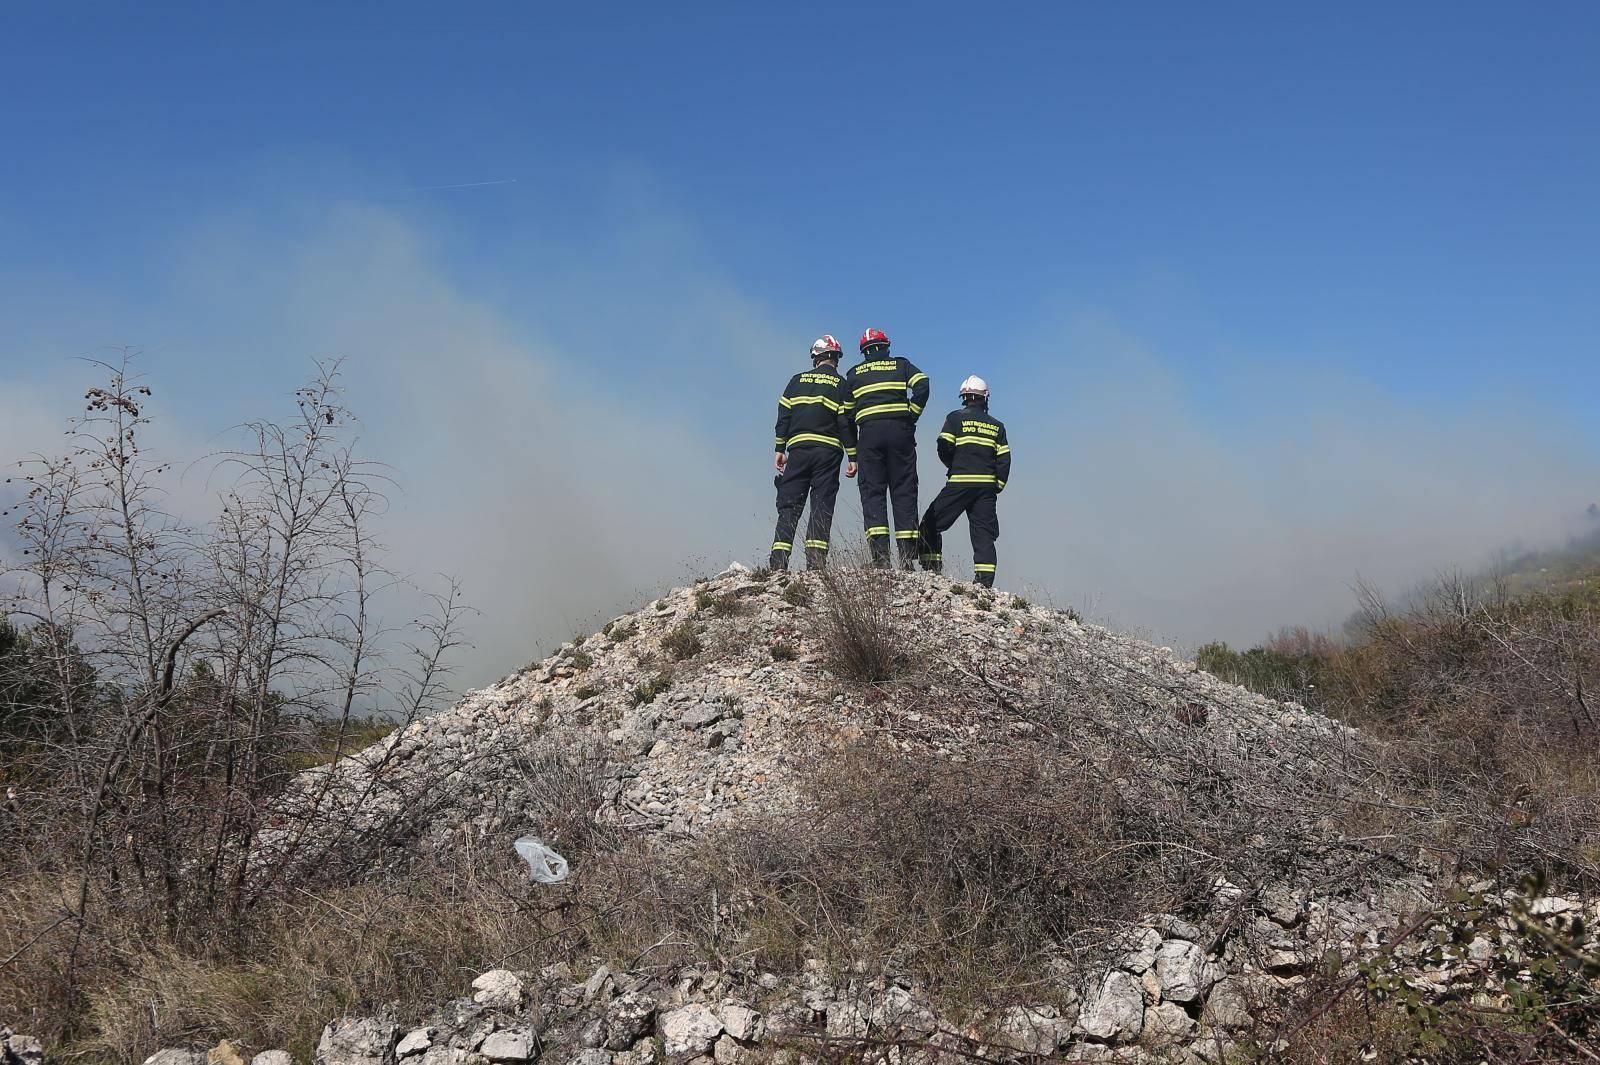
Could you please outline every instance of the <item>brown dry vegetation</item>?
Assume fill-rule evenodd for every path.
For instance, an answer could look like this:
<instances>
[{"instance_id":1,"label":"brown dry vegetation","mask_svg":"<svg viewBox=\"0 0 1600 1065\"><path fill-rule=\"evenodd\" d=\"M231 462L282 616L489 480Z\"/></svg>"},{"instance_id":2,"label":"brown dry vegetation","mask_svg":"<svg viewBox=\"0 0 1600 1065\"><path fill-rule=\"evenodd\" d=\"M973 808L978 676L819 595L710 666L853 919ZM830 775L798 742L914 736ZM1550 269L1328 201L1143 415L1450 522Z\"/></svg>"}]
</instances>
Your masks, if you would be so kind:
<instances>
[{"instance_id":1,"label":"brown dry vegetation","mask_svg":"<svg viewBox=\"0 0 1600 1065\"><path fill-rule=\"evenodd\" d=\"M1558 884L1600 885L1600 729L1593 693L1600 680L1600 578L1576 582L1558 592L1511 593L1507 581L1473 582L1448 577L1397 610L1367 591L1343 642L1293 629L1242 655L1216 644L1201 649L1200 666L1268 694L1299 699L1382 739L1394 802L1426 805L1439 828L1432 845L1439 860L1462 869L1504 868L1539 872Z\"/></svg>"},{"instance_id":2,"label":"brown dry vegetation","mask_svg":"<svg viewBox=\"0 0 1600 1065\"><path fill-rule=\"evenodd\" d=\"M1041 998L1040 949L1087 927L1104 927L1157 903L1128 878L1142 857L1118 836L1120 800L1112 789L1027 755L1006 754L969 766L929 762L866 745L816 764L808 777L804 813L714 834L669 858L659 844L597 829L583 814L599 805L592 759L548 754L528 768L557 817L554 835L585 873L560 886L533 886L503 846L483 852L468 846L393 875L353 884L302 887L255 910L236 945L176 944L135 916L96 910L82 928L57 927L28 953L57 956L80 933L95 945L70 977L57 967L46 981L13 982L0 995L0 1013L96 1057L132 1062L157 1045L226 1035L257 1047L284 1045L306 1056L327 1017L393 1002L419 1010L458 993L471 974L490 967L601 957L630 966L712 959L782 972L796 971L806 958L823 957L840 970L910 972L926 979L952 1004ZM8 920L0 951L17 951L19 931L47 925L72 902L58 880L42 873L13 880L2 897Z\"/></svg>"},{"instance_id":3,"label":"brown dry vegetation","mask_svg":"<svg viewBox=\"0 0 1600 1065\"><path fill-rule=\"evenodd\" d=\"M915 634L906 628L890 606L893 571L867 567L850 569L833 566L816 575L822 593L814 611L827 653L826 664L840 678L854 682L873 683L893 680L905 673L915 660Z\"/></svg>"}]
</instances>

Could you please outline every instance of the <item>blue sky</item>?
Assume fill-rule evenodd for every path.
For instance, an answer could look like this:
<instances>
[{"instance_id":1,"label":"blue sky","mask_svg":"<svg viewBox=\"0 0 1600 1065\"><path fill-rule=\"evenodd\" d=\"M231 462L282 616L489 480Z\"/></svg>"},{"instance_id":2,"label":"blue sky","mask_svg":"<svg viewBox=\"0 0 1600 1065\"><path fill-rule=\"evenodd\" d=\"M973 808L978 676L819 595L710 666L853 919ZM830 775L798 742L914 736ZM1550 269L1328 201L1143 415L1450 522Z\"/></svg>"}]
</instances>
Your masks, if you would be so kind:
<instances>
[{"instance_id":1,"label":"blue sky","mask_svg":"<svg viewBox=\"0 0 1600 1065\"><path fill-rule=\"evenodd\" d=\"M353 380L391 412L372 428L420 512L449 494L446 448L417 427L435 390L451 387L462 411L499 402L517 372L546 404L594 404L593 446L658 486L689 464L719 515L628 575L638 585L669 578L669 551L747 554L769 520L764 445L774 395L816 334L882 325L948 396L969 371L988 377L1018 445L1017 497L1037 468L1035 499L1017 498L1011 559L1064 599L1105 596L1112 616L1189 640L1215 630L1237 638L1344 608L1355 571L1473 561L1522 529L1535 536L1588 500L1600 432L1591 413L1600 375L1600 9L1591 4L1115 5L587 5L17 5L6 7L0 58L0 380L15 397L52 394L76 354L134 344L196 437L278 401L317 353L349 354ZM1154 534L1112 558L1105 541L1124 538L1117 485L1138 497L1137 521L1219 527L1209 548L1170 573L1152 562L1172 546ZM517 495L515 441L473 441L478 419L462 414L450 462L483 462ZM567 626L587 593L573 588L554 620L526 611L515 626ZM622 473L589 501L626 515L632 490ZM1266 542L1285 551L1271 581L1230 557L1258 555ZM1338 530L1308 561L1292 549L1310 528ZM1142 585L1197 577L1175 600ZM1217 598L1259 606L1196 617ZM1098 498L1077 484L1111 469ZM488 350L500 369L462 370ZM456 569L443 549L425 564Z\"/></svg>"}]
</instances>

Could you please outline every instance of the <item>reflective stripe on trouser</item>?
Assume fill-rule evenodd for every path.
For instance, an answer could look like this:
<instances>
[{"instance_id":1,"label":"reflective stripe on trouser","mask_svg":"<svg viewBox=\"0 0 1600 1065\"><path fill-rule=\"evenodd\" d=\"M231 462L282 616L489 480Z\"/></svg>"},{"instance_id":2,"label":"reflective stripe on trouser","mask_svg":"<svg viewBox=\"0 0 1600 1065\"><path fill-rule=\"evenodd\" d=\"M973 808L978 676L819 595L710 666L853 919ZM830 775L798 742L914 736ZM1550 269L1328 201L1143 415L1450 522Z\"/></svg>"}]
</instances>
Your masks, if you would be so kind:
<instances>
[{"instance_id":1,"label":"reflective stripe on trouser","mask_svg":"<svg viewBox=\"0 0 1600 1065\"><path fill-rule=\"evenodd\" d=\"M974 559L975 579L976 583L993 586L997 558L995 545L1000 533L996 505L997 493L993 485L947 483L929 506L922 521L918 548L925 569L939 571L942 565L942 536L963 513L967 515Z\"/></svg>"},{"instance_id":2,"label":"reflective stripe on trouser","mask_svg":"<svg viewBox=\"0 0 1600 1065\"><path fill-rule=\"evenodd\" d=\"M857 459L862 514L873 561L878 564L887 564L890 558L889 511L892 502L894 525L902 559L912 561L916 556L917 494L915 423L902 418L881 418L860 423Z\"/></svg>"},{"instance_id":3,"label":"reflective stripe on trouser","mask_svg":"<svg viewBox=\"0 0 1600 1065\"><path fill-rule=\"evenodd\" d=\"M832 447L803 445L790 450L785 470L775 477L778 517L770 559L771 569L787 569L800 517L809 496L810 512L805 543L808 566L818 569L825 561L837 491L842 452Z\"/></svg>"}]
</instances>

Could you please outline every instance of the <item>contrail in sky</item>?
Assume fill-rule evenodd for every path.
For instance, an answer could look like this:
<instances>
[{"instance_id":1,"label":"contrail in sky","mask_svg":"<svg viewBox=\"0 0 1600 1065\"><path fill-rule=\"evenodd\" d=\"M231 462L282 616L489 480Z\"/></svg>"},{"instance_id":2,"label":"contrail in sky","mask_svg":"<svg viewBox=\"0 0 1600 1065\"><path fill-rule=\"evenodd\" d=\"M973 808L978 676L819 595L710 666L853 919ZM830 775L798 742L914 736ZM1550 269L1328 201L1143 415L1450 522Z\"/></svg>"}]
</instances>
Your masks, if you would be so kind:
<instances>
[{"instance_id":1,"label":"contrail in sky","mask_svg":"<svg viewBox=\"0 0 1600 1065\"><path fill-rule=\"evenodd\" d=\"M502 179L498 180L465 183L424 186L408 188L401 191L411 192L420 191L448 190L508 184L515 183L517 179Z\"/></svg>"}]
</instances>

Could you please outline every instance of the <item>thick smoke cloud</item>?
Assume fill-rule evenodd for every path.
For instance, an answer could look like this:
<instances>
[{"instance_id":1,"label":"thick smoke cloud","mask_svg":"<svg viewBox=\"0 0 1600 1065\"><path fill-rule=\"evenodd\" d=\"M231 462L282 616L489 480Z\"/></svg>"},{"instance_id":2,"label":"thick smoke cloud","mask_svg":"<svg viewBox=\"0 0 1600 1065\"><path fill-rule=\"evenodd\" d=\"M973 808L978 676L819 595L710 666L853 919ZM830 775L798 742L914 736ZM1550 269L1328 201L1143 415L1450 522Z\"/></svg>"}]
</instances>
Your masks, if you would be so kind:
<instances>
[{"instance_id":1,"label":"thick smoke cloud","mask_svg":"<svg viewBox=\"0 0 1600 1065\"><path fill-rule=\"evenodd\" d=\"M1409 406L1355 381L1266 360L1232 384L1225 420L1216 402L1129 339L1088 316L1059 330L1057 351L1095 352L1091 371L1042 370L1039 386L1017 404L1016 448L1039 459L1016 472L1017 483L1039 480L1009 503L1009 550L1041 585L1119 623L1189 647L1212 637L1249 642L1284 624L1335 625L1352 611L1357 580L1394 594L1446 570L1480 571L1503 549L1556 542L1571 529L1595 486L1596 462L1572 447L1573 434L1508 405L1443 413ZM1068 396L1069 414L1053 416L1039 396Z\"/></svg>"},{"instance_id":2,"label":"thick smoke cloud","mask_svg":"<svg viewBox=\"0 0 1600 1065\"><path fill-rule=\"evenodd\" d=\"M413 224L369 206L321 212L312 226L282 227L245 219L212 219L186 236L169 302L129 328L157 330L152 374L219 352L249 371L200 370L172 394L167 446L202 451L227 424L282 408L314 356L342 356L369 455L389 463L397 482L388 530L395 567L422 579L454 573L480 614L458 680L478 686L662 588L737 560L759 562L771 530L771 481L765 444L773 398L789 366L772 353L802 348L818 330L844 326L762 306L682 247L676 226L641 227L643 246L618 239L614 274L598 259L543 278L538 292L481 296ZM1566 446L1562 430L1527 412L1409 408L1363 383L1295 369L1261 369L1198 391L1167 353L1140 347L1135 326L1119 330L1088 314L1039 331L1028 348L1042 353L1025 389L996 378L995 412L1009 423L1017 457L1013 489L1002 498L1001 583L1185 647L1216 637L1248 642L1285 623L1334 624L1354 605L1349 586L1360 576L1395 591L1451 564L1475 568L1508 543L1558 537L1562 515L1580 512L1600 471ZM21 371L23 351L9 349L0 381L0 459L54 446L80 370ZM835 538L859 528L853 485L845 485ZM66 349L150 338L60 335L50 342ZM929 427L924 425L924 500L939 484ZM933 361L939 415L960 374ZM163 332L158 317L184 319L186 333ZM956 527L949 555L961 556L966 530Z\"/></svg>"}]
</instances>

